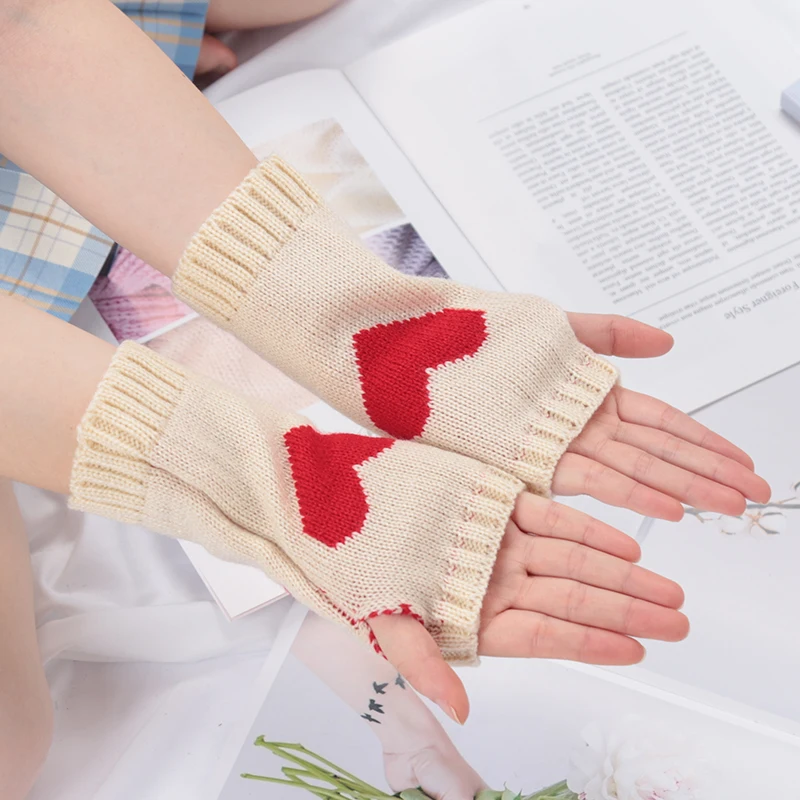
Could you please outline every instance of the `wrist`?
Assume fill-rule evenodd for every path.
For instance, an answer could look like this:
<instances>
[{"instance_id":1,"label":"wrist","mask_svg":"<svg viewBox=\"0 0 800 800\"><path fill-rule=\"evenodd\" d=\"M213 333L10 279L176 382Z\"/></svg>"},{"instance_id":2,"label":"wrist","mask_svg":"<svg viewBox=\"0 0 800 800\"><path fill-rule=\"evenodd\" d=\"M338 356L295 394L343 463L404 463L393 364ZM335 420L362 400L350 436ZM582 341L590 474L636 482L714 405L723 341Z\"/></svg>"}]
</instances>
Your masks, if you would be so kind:
<instances>
[{"instance_id":1,"label":"wrist","mask_svg":"<svg viewBox=\"0 0 800 800\"><path fill-rule=\"evenodd\" d=\"M230 329L262 271L271 269L271 263L295 236L306 218L321 206L321 200L304 180L276 156L258 164L201 226L182 255L173 279L174 293L194 309L223 328Z\"/></svg>"},{"instance_id":2,"label":"wrist","mask_svg":"<svg viewBox=\"0 0 800 800\"><path fill-rule=\"evenodd\" d=\"M381 720L381 725L374 730L386 755L394 755L406 753L413 750L418 750L438 742L442 737L443 730L437 719L420 698L409 690L408 701L395 705L389 709L385 719Z\"/></svg>"},{"instance_id":3,"label":"wrist","mask_svg":"<svg viewBox=\"0 0 800 800\"><path fill-rule=\"evenodd\" d=\"M148 480L151 469L152 454L177 407L190 376L178 365L133 342L125 342L117 349L81 421L70 479L70 506L75 509L95 513L132 524L143 524Z\"/></svg>"}]
</instances>

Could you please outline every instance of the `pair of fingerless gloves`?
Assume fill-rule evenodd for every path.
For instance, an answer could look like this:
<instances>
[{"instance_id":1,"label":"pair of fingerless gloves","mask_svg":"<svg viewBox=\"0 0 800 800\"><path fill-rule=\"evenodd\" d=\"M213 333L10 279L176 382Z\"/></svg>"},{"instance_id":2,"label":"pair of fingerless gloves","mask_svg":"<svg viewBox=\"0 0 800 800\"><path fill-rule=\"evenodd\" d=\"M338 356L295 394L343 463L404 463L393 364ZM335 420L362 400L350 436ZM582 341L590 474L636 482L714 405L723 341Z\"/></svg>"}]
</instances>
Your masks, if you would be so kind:
<instances>
[{"instance_id":1,"label":"pair of fingerless gloves","mask_svg":"<svg viewBox=\"0 0 800 800\"><path fill-rule=\"evenodd\" d=\"M372 255L289 166L275 156L261 163L206 221L187 247L173 281L175 294L341 412L379 436L319 433L303 417L278 411L257 398L239 395L132 342L120 346L82 421L71 481L71 506L199 543L218 556L259 566L317 613L344 623L368 640L370 618L384 614L408 614L423 623L452 663L475 661L481 607L500 544L518 494L524 489L547 496L557 463L617 380L615 369L577 341L564 312L541 298L480 291L444 280L403 276Z\"/></svg>"}]
</instances>

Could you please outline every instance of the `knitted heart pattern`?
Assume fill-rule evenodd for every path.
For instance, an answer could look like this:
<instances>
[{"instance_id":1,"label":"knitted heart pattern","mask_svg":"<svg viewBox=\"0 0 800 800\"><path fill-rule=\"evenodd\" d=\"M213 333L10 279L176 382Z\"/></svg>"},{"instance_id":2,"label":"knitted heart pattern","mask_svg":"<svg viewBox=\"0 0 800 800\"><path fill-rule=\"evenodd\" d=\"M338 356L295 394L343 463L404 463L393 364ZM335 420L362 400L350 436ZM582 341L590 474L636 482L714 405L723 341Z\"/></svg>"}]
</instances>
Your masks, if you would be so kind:
<instances>
[{"instance_id":1,"label":"knitted heart pattern","mask_svg":"<svg viewBox=\"0 0 800 800\"><path fill-rule=\"evenodd\" d=\"M476 354L488 337L484 311L461 309L444 309L439 311L362 330L354 335L354 345L361 384L364 407L369 418L377 428L399 439L412 439L422 434L431 412L429 386L430 375L441 366Z\"/></svg>"},{"instance_id":2,"label":"knitted heart pattern","mask_svg":"<svg viewBox=\"0 0 800 800\"><path fill-rule=\"evenodd\" d=\"M324 434L307 425L290 429L284 436L304 531L309 536L331 548L335 548L360 531L365 521L369 508L363 487L355 467L374 457L394 444L394 440L353 434Z\"/></svg>"}]
</instances>

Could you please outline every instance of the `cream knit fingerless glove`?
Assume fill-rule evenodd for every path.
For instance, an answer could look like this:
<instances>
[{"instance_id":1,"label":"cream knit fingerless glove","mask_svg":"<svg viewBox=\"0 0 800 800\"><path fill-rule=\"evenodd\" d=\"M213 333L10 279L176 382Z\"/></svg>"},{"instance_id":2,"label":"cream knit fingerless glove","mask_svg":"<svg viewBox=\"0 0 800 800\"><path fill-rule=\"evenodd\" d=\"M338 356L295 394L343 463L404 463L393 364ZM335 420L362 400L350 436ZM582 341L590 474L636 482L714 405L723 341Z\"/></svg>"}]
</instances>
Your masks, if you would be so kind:
<instances>
[{"instance_id":1,"label":"cream knit fingerless glove","mask_svg":"<svg viewBox=\"0 0 800 800\"><path fill-rule=\"evenodd\" d=\"M380 614L410 614L424 623L450 661L467 663L475 661L481 608L496 555L522 483L498 470L459 455L418 444L368 436L318 433L304 418L277 411L258 399L240 396L132 342L120 346L81 423L71 482L70 506L196 542L221 557L257 565L318 613L351 626L361 637L370 638L368 619Z\"/></svg>"},{"instance_id":2,"label":"cream knit fingerless glove","mask_svg":"<svg viewBox=\"0 0 800 800\"><path fill-rule=\"evenodd\" d=\"M331 213L302 179L277 157L260 164L203 225L186 249L174 279L175 294L202 314L227 329L297 381L360 424L399 439L413 439L476 458L519 477L536 493L548 495L556 464L616 382L616 370L578 342L563 312L542 298L480 291L447 281L403 276L376 258Z\"/></svg>"}]
</instances>

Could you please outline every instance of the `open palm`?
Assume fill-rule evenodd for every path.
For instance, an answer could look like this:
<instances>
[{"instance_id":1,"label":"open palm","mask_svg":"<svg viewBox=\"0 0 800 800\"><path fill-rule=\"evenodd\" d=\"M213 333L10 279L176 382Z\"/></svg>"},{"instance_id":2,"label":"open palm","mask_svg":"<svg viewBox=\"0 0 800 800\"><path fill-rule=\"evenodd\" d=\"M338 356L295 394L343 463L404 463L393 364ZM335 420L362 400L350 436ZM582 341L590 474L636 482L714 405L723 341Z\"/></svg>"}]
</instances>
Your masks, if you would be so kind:
<instances>
[{"instance_id":1,"label":"open palm","mask_svg":"<svg viewBox=\"0 0 800 800\"><path fill-rule=\"evenodd\" d=\"M671 520L679 520L683 514L683 503L702 509L736 516L743 513L747 499L766 503L771 495L769 485L754 473L754 463L743 451L680 411L657 399L617 386L611 392L560 461L554 475L553 492L559 495L586 494L611 505L627 507L641 514ZM672 338L669 334L638 322L617 316L582 314L569 314L569 321L579 340L599 354L630 358L647 358L662 355L672 347Z\"/></svg>"},{"instance_id":2,"label":"open palm","mask_svg":"<svg viewBox=\"0 0 800 800\"><path fill-rule=\"evenodd\" d=\"M633 637L676 641L688 635L688 620L679 610L685 597L678 584L635 565L642 552L634 539L578 511L538 496L523 492L508 525L483 602L478 642L479 654L488 656L565 659L598 664L621 665L638 663L644 656L644 647ZM461 681L443 658L435 642L424 627L407 616L381 616L369 622L386 657L420 693L437 702L450 716L464 722L468 713L468 701Z\"/></svg>"},{"instance_id":3,"label":"open palm","mask_svg":"<svg viewBox=\"0 0 800 800\"><path fill-rule=\"evenodd\" d=\"M523 493L508 526L483 603L478 652L490 656L555 658L611 665L639 663L646 651L636 639L682 640L688 633L688 620L680 611L684 594L677 584L635 565L641 554L638 544L625 534L552 500ZM683 413L654 398L616 386L558 463L552 488L555 495L587 494L609 504L630 508L645 515L677 520L683 516L683 504L731 515L742 514L748 499L766 503L771 495L768 484L755 474L753 462L743 451ZM429 633L411 618L385 616L370 622L385 655L418 691L438 703L449 714L463 722L470 707L461 680L444 660ZM618 316L570 314L568 319L578 339L599 354L628 358L647 358L661 356L672 348L672 337L661 330Z\"/></svg>"}]
</instances>

